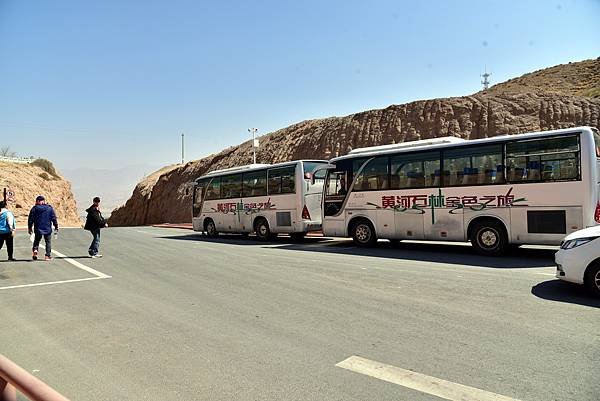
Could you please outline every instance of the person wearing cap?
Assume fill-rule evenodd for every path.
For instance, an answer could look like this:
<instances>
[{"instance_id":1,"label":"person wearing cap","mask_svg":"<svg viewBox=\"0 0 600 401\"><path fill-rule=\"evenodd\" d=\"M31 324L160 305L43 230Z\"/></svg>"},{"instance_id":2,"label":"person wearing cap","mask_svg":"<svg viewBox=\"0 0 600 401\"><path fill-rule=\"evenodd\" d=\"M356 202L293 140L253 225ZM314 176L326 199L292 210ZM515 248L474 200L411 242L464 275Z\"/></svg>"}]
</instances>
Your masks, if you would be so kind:
<instances>
[{"instance_id":1,"label":"person wearing cap","mask_svg":"<svg viewBox=\"0 0 600 401\"><path fill-rule=\"evenodd\" d=\"M84 229L90 231L93 237L92 241L88 250L90 257L95 258L99 258L103 256L99 253L100 239L100 230L108 226L99 209L100 199L99 197L93 197L93 204L86 210L87 214L86 221Z\"/></svg>"},{"instance_id":2,"label":"person wearing cap","mask_svg":"<svg viewBox=\"0 0 600 401\"><path fill-rule=\"evenodd\" d=\"M30 235L34 232L34 240L32 250L32 260L38 260L38 250L41 239L43 237L45 241L45 260L48 261L52 259L51 254L51 243L53 227L58 231L59 227L54 209L50 205L46 204L45 198L41 195L36 198L36 203L29 212L28 221L28 230Z\"/></svg>"},{"instance_id":3,"label":"person wearing cap","mask_svg":"<svg viewBox=\"0 0 600 401\"><path fill-rule=\"evenodd\" d=\"M8 256L8 261L13 261L17 260L13 257L13 238L15 233L16 227L16 221L13 214L8 210L6 201L0 201L0 250L6 241Z\"/></svg>"}]
</instances>

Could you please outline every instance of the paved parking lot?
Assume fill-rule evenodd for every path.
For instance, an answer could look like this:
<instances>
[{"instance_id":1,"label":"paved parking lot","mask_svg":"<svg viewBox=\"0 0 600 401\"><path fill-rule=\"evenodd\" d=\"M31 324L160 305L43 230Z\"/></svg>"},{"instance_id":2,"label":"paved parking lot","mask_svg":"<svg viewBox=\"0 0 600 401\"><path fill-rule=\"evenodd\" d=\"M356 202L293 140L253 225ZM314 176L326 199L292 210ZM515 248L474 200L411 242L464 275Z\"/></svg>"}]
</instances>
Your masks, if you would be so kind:
<instances>
[{"instance_id":1,"label":"paved parking lot","mask_svg":"<svg viewBox=\"0 0 600 401\"><path fill-rule=\"evenodd\" d=\"M234 236L211 240L184 230L143 227L103 230L102 260L85 257L90 235L81 229L63 230L54 247L59 253L52 262L29 262L30 246L23 234L17 239L16 262L0 262L0 302L2 306L1 352L73 400L437 400L452 395L466 399L597 400L600 389L596 374L600 357L600 301L587 297L581 288L554 280L553 248L523 248L504 258L486 258L475 255L469 246L422 243L380 244L376 249L357 249L347 240L311 238L296 244L283 237L270 245Z\"/></svg>"}]
</instances>

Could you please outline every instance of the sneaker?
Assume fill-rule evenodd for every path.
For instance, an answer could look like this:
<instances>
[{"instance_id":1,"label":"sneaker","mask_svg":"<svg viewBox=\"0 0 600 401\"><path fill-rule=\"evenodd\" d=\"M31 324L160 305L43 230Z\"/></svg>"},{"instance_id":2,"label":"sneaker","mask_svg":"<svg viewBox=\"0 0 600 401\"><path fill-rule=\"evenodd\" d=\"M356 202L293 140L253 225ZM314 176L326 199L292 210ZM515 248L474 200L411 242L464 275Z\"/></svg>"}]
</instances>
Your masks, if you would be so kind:
<instances>
[{"instance_id":1,"label":"sneaker","mask_svg":"<svg viewBox=\"0 0 600 401\"><path fill-rule=\"evenodd\" d=\"M91 256L93 257L91 258L101 258L104 256L100 254L96 254Z\"/></svg>"},{"instance_id":2,"label":"sneaker","mask_svg":"<svg viewBox=\"0 0 600 401\"><path fill-rule=\"evenodd\" d=\"M34 250L32 254L32 258L33 260L37 260L38 258L38 251L36 250Z\"/></svg>"},{"instance_id":3,"label":"sneaker","mask_svg":"<svg viewBox=\"0 0 600 401\"><path fill-rule=\"evenodd\" d=\"M11 257L6 260L10 261L18 261L13 257Z\"/></svg>"},{"instance_id":4,"label":"sneaker","mask_svg":"<svg viewBox=\"0 0 600 401\"><path fill-rule=\"evenodd\" d=\"M49 256L46 255L44 259L46 260L44 261L50 261L53 259L51 258L53 257Z\"/></svg>"}]
</instances>

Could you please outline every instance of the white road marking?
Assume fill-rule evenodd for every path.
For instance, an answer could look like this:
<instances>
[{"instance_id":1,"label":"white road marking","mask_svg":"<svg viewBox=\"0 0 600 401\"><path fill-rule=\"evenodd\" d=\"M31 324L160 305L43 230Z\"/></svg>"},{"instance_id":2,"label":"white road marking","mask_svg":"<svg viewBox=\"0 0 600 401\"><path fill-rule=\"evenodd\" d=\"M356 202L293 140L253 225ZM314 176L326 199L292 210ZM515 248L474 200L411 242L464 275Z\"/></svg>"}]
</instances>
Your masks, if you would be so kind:
<instances>
[{"instance_id":1,"label":"white road marking","mask_svg":"<svg viewBox=\"0 0 600 401\"><path fill-rule=\"evenodd\" d=\"M0 290L14 289L17 288L32 287L50 285L68 283L78 282L83 281L98 280L106 278L107 278L111 277L109 276L105 277L96 277L77 279L58 281L29 284L11 286L1 287L0 286Z\"/></svg>"},{"instance_id":2,"label":"white road marking","mask_svg":"<svg viewBox=\"0 0 600 401\"><path fill-rule=\"evenodd\" d=\"M41 286L59 284L69 283L94 280L111 278L112 277L85 265L75 260L70 258L59 252L55 250L52 250L51 253L74 266L91 274L97 277L87 278L47 282L20 285L1 287L0 286L0 290L12 289L19 288ZM40 244L39 248L45 249L45 247ZM47 262L41 261L39 263L45 263Z\"/></svg>"},{"instance_id":3,"label":"white road marking","mask_svg":"<svg viewBox=\"0 0 600 401\"><path fill-rule=\"evenodd\" d=\"M519 401L516 399L508 397L476 388L463 385L404 369L370 360L356 356L352 356L335 365L338 367L369 376L428 394L436 396L444 399L456 401Z\"/></svg>"},{"instance_id":4,"label":"white road marking","mask_svg":"<svg viewBox=\"0 0 600 401\"><path fill-rule=\"evenodd\" d=\"M542 275L551 276L555 276L555 273L545 273L539 272L535 274Z\"/></svg>"},{"instance_id":5,"label":"white road marking","mask_svg":"<svg viewBox=\"0 0 600 401\"><path fill-rule=\"evenodd\" d=\"M54 250L52 250L52 253L57 256L62 258L65 261L80 269L81 269L98 277L99 278L111 278L111 276L105 274L87 266L77 261L67 257L61 253Z\"/></svg>"}]
</instances>

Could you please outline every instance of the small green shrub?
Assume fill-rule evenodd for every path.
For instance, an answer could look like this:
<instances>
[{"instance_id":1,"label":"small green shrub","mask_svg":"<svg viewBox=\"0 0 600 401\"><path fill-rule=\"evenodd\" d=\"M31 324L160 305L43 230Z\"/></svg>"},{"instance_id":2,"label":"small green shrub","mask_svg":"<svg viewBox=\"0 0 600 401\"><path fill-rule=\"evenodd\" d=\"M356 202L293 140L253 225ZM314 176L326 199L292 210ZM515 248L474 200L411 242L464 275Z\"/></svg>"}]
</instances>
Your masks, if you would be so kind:
<instances>
[{"instance_id":1,"label":"small green shrub","mask_svg":"<svg viewBox=\"0 0 600 401\"><path fill-rule=\"evenodd\" d=\"M47 174L49 173L43 172L38 175L38 176L47 181L51 179L51 177Z\"/></svg>"}]
</instances>

